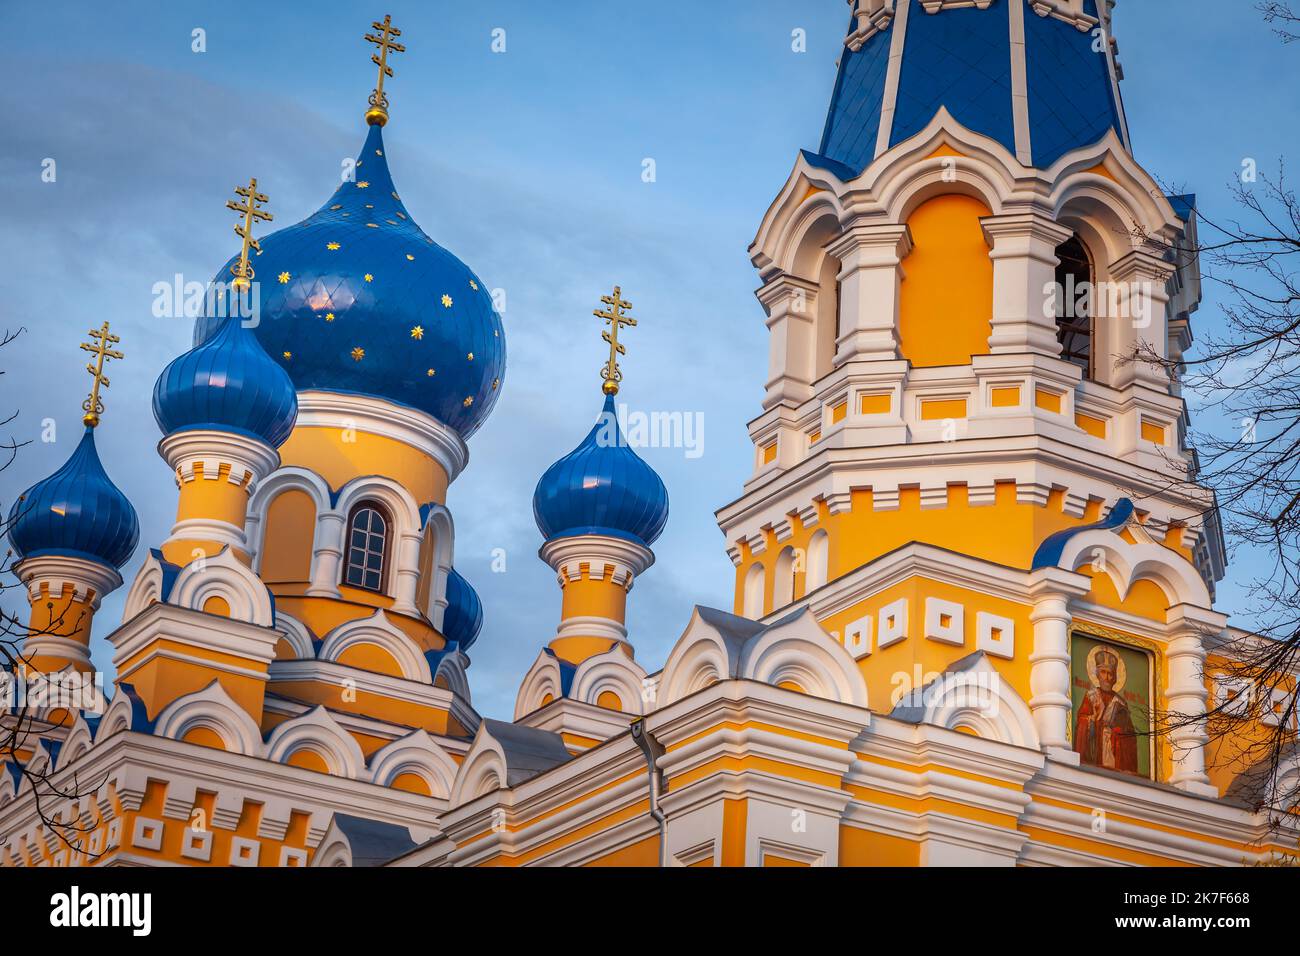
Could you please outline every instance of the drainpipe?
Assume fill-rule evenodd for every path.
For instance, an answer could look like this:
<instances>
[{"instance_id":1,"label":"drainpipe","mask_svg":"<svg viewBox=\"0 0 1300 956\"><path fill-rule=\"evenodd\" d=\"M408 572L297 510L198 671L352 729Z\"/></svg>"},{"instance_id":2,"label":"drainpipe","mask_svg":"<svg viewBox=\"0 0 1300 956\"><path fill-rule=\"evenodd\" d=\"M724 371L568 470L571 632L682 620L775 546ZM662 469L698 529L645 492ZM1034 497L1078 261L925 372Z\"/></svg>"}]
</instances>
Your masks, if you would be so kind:
<instances>
[{"instance_id":1,"label":"drainpipe","mask_svg":"<svg viewBox=\"0 0 1300 956\"><path fill-rule=\"evenodd\" d=\"M646 730L644 717L639 717L630 724L631 735L645 757L649 776L649 802L651 818L656 821L659 831L659 867L668 867L667 819L660 806L660 797L668 789L657 761L665 754L665 748Z\"/></svg>"}]
</instances>

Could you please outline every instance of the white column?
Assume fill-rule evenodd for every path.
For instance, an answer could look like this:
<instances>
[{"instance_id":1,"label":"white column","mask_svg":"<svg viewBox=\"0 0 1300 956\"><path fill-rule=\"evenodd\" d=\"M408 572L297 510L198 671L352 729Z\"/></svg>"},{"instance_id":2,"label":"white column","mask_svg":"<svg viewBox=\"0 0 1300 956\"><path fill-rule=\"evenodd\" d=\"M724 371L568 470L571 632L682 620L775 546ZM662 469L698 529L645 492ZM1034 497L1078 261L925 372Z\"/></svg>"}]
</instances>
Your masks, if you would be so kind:
<instances>
[{"instance_id":1,"label":"white column","mask_svg":"<svg viewBox=\"0 0 1300 956\"><path fill-rule=\"evenodd\" d=\"M994 266L992 319L989 343L991 353L1038 353L1055 357L1061 354L1055 318L1054 293L1058 260L1054 250L1073 235L1070 229L1055 223L1046 213L1032 210L982 218L981 223L992 250L989 254Z\"/></svg>"},{"instance_id":2,"label":"white column","mask_svg":"<svg viewBox=\"0 0 1300 956\"><path fill-rule=\"evenodd\" d=\"M1069 601L1088 592L1089 583L1087 577L1053 567L1033 572L1029 593L1035 605L1030 617L1034 634L1030 679L1031 698L1029 702L1043 751L1054 759L1077 765L1079 759L1069 743L1068 726L1071 712L1069 630L1071 619Z\"/></svg>"},{"instance_id":3,"label":"white column","mask_svg":"<svg viewBox=\"0 0 1300 956\"><path fill-rule=\"evenodd\" d=\"M323 511L317 516L310 584L306 593L308 596L338 598L340 594L339 589L345 518L339 512Z\"/></svg>"},{"instance_id":4,"label":"white column","mask_svg":"<svg viewBox=\"0 0 1300 956\"><path fill-rule=\"evenodd\" d=\"M1205 639L1217 635L1226 625L1226 618L1218 613L1179 604L1169 610L1170 641L1166 650L1167 668L1166 709L1173 724L1169 736L1173 769L1170 781L1176 787L1199 795L1218 796L1218 790L1210 782L1206 772L1205 749L1207 738L1204 718L1208 693L1204 671L1206 654Z\"/></svg>"},{"instance_id":5,"label":"white column","mask_svg":"<svg viewBox=\"0 0 1300 956\"><path fill-rule=\"evenodd\" d=\"M895 360L899 358L899 311L900 287L903 275L902 261L912 250L911 234L906 224L858 223L849 225L843 235L827 246L827 252L841 262L840 280L840 333L837 339L835 361L837 365L849 360Z\"/></svg>"},{"instance_id":6,"label":"white column","mask_svg":"<svg viewBox=\"0 0 1300 956\"><path fill-rule=\"evenodd\" d=\"M1121 359L1131 358L1139 347L1150 350L1160 358L1168 358L1167 308L1169 300L1167 283L1174 267L1151 251L1139 249L1127 254L1109 266L1109 288L1102 298L1107 313L1097 321L1106 323L1113 346L1109 351ZM1137 383L1164 393L1169 390L1169 377L1163 368L1148 361L1119 361L1113 372L1112 383L1117 389ZM1094 306L1094 311L1100 312L1099 303Z\"/></svg>"},{"instance_id":7,"label":"white column","mask_svg":"<svg viewBox=\"0 0 1300 956\"><path fill-rule=\"evenodd\" d=\"M419 577L419 553L421 538L419 531L402 532L395 549L395 563L393 585L393 612L414 616L418 616L419 612L416 603L416 599Z\"/></svg>"},{"instance_id":8,"label":"white column","mask_svg":"<svg viewBox=\"0 0 1300 956\"><path fill-rule=\"evenodd\" d=\"M769 342L769 371L763 408L767 409L782 404L798 406L812 397L816 358L815 319L817 312L818 284L795 276L782 274L773 278L758 291L757 296L768 316Z\"/></svg>"}]
</instances>

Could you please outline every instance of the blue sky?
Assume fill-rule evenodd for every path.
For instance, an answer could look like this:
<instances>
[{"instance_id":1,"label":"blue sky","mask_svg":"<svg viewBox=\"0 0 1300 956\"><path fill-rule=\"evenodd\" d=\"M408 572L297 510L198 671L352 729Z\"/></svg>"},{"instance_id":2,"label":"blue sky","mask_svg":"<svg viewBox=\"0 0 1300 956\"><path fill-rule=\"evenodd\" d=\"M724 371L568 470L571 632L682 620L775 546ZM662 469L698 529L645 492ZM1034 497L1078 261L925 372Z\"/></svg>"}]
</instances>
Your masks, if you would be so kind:
<instances>
[{"instance_id":1,"label":"blue sky","mask_svg":"<svg viewBox=\"0 0 1300 956\"><path fill-rule=\"evenodd\" d=\"M530 499L537 476L581 439L599 411L600 324L589 313L615 281L636 305L622 396L633 408L704 413L704 454L688 459L680 448L642 451L669 486L673 511L653 567L631 592L629 621L639 660L656 670L698 603L730 608L733 576L712 512L737 496L753 459L744 424L759 411L767 360L766 330L745 248L801 147L817 147L848 15L842 0L659 3L393 2L372 10L351 3L7 3L0 41L0 205L6 324L29 331L2 356L4 409L18 403L17 436L38 439L3 476L2 501L56 468L72 450L87 382L78 345L91 325L111 320L129 357L114 368L99 443L107 469L140 511L143 542L125 577L170 528L176 499L148 402L160 368L189 345L190 322L152 318L152 286L177 274L204 282L236 249L225 201L234 185L256 174L282 227L316 210L364 139L363 111L375 76L361 35L375 16L390 11L409 50L396 58L386 142L394 178L417 222L507 296L508 376L494 415L471 441L471 465L449 494L457 525L456 564L483 596L487 618L470 673L476 707L487 716L510 717L519 680L555 629L560 599L552 574L538 559ZM1248 156L1267 169L1300 151L1295 102L1300 46L1283 47L1246 2L1145 0L1120 4L1117 20L1127 110L1137 158L1173 191L1196 191L1210 216L1231 212L1226 185ZM95 660L107 669L112 654L102 638L119 621L124 588L108 599L96 625ZM1248 599L1249 560L1220 587L1220 605L1231 611ZM1216 323L1215 289L1210 287L1197 327ZM38 432L47 417L58 422L58 441L42 445ZM41 182L42 159L57 161L57 182ZM193 29L206 30L206 53L191 52ZM807 33L807 53L790 50L795 28ZM495 548L506 550L506 572L489 570ZM657 181L642 182L643 159L655 159ZM495 28L505 29L506 53L490 50Z\"/></svg>"}]
</instances>

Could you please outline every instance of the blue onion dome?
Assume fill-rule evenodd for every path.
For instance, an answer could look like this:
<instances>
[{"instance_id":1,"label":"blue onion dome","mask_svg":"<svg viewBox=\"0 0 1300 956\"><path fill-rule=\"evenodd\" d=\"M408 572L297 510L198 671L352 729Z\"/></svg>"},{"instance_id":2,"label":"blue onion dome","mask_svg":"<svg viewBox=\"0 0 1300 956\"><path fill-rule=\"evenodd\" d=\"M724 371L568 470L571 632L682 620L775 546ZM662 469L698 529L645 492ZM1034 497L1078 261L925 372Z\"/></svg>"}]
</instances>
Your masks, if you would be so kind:
<instances>
[{"instance_id":1,"label":"blue onion dome","mask_svg":"<svg viewBox=\"0 0 1300 956\"><path fill-rule=\"evenodd\" d=\"M93 427L88 427L74 452L60 469L25 492L14 504L9 514L10 540L20 559L55 555L85 559L120 569L131 557L139 540L139 525L136 512L128 499L109 479L96 452Z\"/></svg>"},{"instance_id":2,"label":"blue onion dome","mask_svg":"<svg viewBox=\"0 0 1300 956\"><path fill-rule=\"evenodd\" d=\"M475 590L455 569L450 569L446 584L447 605L444 611L442 632L445 639L456 644L463 651L467 650L476 640L483 624L483 611L481 601Z\"/></svg>"},{"instance_id":3,"label":"blue onion dome","mask_svg":"<svg viewBox=\"0 0 1300 956\"><path fill-rule=\"evenodd\" d=\"M669 500L665 486L656 472L629 448L617 421L613 395L607 395L601 417L580 445L551 466L538 482L533 501L535 521L547 540L585 534L600 534L628 539L648 547L660 536L669 515Z\"/></svg>"},{"instance_id":4,"label":"blue onion dome","mask_svg":"<svg viewBox=\"0 0 1300 956\"><path fill-rule=\"evenodd\" d=\"M238 317L226 318L209 339L172 361L161 373L154 387L153 406L155 419L165 434L194 429L211 429L255 437L278 448L291 434L297 415L297 393L287 373L268 356L253 334Z\"/></svg>"},{"instance_id":5,"label":"blue onion dome","mask_svg":"<svg viewBox=\"0 0 1300 956\"><path fill-rule=\"evenodd\" d=\"M265 350L288 374L298 391L313 389L372 396L423 411L467 438L486 420L499 394L505 367L505 333L486 286L462 261L434 242L408 215L389 173L380 125L372 125L354 170L355 180L343 182L324 206L303 221L260 239L261 251L253 259L259 321L253 333ZM219 332L221 320L205 316L196 323L195 341L202 344ZM229 283L233 258L216 278Z\"/></svg>"}]
</instances>

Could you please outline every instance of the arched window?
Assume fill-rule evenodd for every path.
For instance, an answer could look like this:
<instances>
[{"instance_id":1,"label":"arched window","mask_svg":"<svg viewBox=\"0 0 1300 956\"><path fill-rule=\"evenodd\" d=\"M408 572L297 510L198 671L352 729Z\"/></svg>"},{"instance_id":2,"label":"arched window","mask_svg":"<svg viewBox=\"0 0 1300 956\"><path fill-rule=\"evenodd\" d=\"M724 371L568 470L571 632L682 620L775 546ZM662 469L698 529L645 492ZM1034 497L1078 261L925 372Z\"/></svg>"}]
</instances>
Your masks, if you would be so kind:
<instances>
[{"instance_id":1,"label":"arched window","mask_svg":"<svg viewBox=\"0 0 1300 956\"><path fill-rule=\"evenodd\" d=\"M1057 295L1056 300L1056 319L1062 358L1082 369L1086 379L1095 379L1093 311L1092 296L1094 292L1091 259L1079 238L1076 234L1056 249L1056 256L1060 260L1056 270Z\"/></svg>"},{"instance_id":2,"label":"arched window","mask_svg":"<svg viewBox=\"0 0 1300 956\"><path fill-rule=\"evenodd\" d=\"M793 548L787 547L779 554L774 570L773 611L790 604L794 599L794 594L796 563Z\"/></svg>"},{"instance_id":3,"label":"arched window","mask_svg":"<svg viewBox=\"0 0 1300 956\"><path fill-rule=\"evenodd\" d=\"M347 557L344 575L344 584L376 591L383 591L389 524L385 513L375 502L360 502L352 511L348 525L348 538Z\"/></svg>"},{"instance_id":4,"label":"arched window","mask_svg":"<svg viewBox=\"0 0 1300 956\"><path fill-rule=\"evenodd\" d=\"M805 584L804 591L805 595L810 593L827 582L828 567L828 536L825 530L819 530L812 535L807 548L805 567Z\"/></svg>"},{"instance_id":5,"label":"arched window","mask_svg":"<svg viewBox=\"0 0 1300 956\"><path fill-rule=\"evenodd\" d=\"M744 579L743 598L743 615L754 620L763 617L765 576L763 564L756 562L748 570Z\"/></svg>"}]
</instances>

